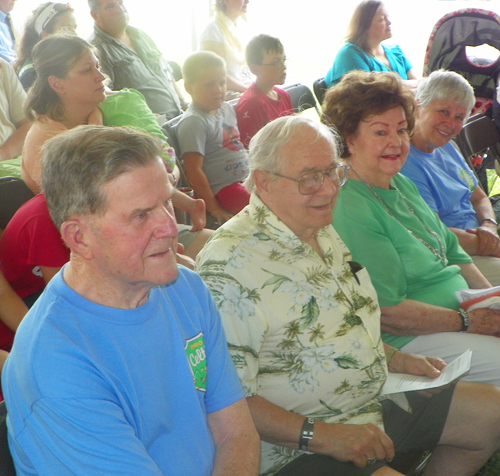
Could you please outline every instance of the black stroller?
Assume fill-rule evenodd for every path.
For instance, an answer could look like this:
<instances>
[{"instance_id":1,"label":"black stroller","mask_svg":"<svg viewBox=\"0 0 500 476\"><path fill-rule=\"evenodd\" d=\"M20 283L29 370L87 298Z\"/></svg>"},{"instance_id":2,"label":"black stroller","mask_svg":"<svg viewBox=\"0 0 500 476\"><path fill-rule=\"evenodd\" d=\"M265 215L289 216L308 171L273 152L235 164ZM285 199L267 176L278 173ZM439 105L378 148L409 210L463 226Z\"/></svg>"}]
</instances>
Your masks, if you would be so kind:
<instances>
[{"instance_id":1,"label":"black stroller","mask_svg":"<svg viewBox=\"0 0 500 476\"><path fill-rule=\"evenodd\" d=\"M452 12L442 17L435 25L429 39L425 55L423 76L428 75L435 70L444 69L457 72L469 81L474 90L476 101L471 113L471 117L478 114L483 114L491 117L498 111L500 120L500 108L498 103L495 104L497 83L500 72L500 16L493 12L474 8L467 8ZM464 129L456 140L464 156L476 173L483 188L488 193L487 169L495 169L495 159L498 155L496 150L488 149L478 154L467 147ZM467 47L477 47L484 45L488 45L493 48L489 53L490 58L474 55L467 51ZM469 153L477 154L473 159L478 163L471 163Z\"/></svg>"},{"instance_id":2,"label":"black stroller","mask_svg":"<svg viewBox=\"0 0 500 476\"><path fill-rule=\"evenodd\" d=\"M471 115L478 113L487 114L495 97L496 82L500 69L500 16L490 11L472 8L468 8L452 12L441 18L435 25L428 42L424 63L423 75L425 76L438 69L444 69L454 71L465 77L474 89L476 100L476 104ZM465 47L477 47L485 44L489 45L498 51L498 55L494 61L482 58L468 58Z\"/></svg>"}]
</instances>

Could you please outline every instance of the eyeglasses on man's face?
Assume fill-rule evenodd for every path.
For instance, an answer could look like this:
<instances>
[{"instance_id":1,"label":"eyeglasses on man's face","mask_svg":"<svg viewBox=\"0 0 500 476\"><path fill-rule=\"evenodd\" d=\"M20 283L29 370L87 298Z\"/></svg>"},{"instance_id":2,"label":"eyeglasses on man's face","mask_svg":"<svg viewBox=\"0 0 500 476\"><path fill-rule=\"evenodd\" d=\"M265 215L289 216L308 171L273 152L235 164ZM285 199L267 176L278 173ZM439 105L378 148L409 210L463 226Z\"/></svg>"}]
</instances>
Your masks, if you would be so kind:
<instances>
[{"instance_id":1,"label":"eyeglasses on man's face","mask_svg":"<svg viewBox=\"0 0 500 476\"><path fill-rule=\"evenodd\" d=\"M268 172L274 175L285 179L293 181L298 183L298 191L303 195L310 195L319 191L323 184L326 175L334 185L340 188L347 182L349 167L342 164L337 164L323 171L315 171L306 173L300 176L299 179L292 178L275 172Z\"/></svg>"}]
</instances>

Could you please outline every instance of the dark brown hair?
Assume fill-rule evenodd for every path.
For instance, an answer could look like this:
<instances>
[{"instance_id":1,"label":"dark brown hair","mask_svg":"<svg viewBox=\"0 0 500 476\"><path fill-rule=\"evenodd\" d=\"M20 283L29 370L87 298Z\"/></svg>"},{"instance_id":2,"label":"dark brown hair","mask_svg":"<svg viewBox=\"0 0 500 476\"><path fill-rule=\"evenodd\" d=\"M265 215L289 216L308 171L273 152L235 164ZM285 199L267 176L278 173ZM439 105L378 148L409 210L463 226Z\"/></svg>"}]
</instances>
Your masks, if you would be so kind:
<instances>
[{"instance_id":1,"label":"dark brown hair","mask_svg":"<svg viewBox=\"0 0 500 476\"><path fill-rule=\"evenodd\" d=\"M345 40L350 43L354 44L367 53L371 55L372 54L367 45L368 35L369 30L374 17L379 8L383 6L383 3L379 0L364 0L357 5L350 20L347 31Z\"/></svg>"}]
</instances>

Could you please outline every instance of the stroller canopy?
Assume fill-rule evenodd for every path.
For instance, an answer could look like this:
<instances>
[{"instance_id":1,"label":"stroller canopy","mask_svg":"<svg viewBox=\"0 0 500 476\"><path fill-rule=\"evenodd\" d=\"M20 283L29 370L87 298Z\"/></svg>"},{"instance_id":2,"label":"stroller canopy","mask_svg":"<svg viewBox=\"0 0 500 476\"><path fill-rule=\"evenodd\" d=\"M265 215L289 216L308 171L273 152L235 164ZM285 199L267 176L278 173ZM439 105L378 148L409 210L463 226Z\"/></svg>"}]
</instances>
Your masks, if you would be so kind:
<instances>
[{"instance_id":1,"label":"stroller canopy","mask_svg":"<svg viewBox=\"0 0 500 476\"><path fill-rule=\"evenodd\" d=\"M475 90L475 97L494 98L497 76L500 71L500 57L490 64L481 64L482 62L471 61L467 56L466 51L467 46L473 47L487 44L497 49L500 56L500 17L493 12L486 10L469 8L459 10L448 14L441 18L435 25L428 42L424 63L424 77L436 70L443 69L454 71L465 77Z\"/></svg>"}]
</instances>

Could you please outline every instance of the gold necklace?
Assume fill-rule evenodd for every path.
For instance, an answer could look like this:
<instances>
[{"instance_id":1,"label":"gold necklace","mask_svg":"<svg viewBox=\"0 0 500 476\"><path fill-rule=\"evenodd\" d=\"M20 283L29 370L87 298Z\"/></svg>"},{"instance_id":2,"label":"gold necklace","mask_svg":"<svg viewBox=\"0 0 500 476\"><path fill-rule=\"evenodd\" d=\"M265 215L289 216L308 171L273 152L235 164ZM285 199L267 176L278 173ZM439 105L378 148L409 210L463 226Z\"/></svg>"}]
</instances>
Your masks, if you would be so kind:
<instances>
[{"instance_id":1,"label":"gold necklace","mask_svg":"<svg viewBox=\"0 0 500 476\"><path fill-rule=\"evenodd\" d=\"M435 238L439 246L439 250L434 247L410 229L403 225L393 213L382 199L365 179L351 166L351 169L355 174L367 187L374 196L381 204L389 215L395 220L411 235L415 238L434 254L442 262L443 266L447 267L447 260L445 250L442 242L437 233L424 224L415 212L409 205L407 198L402 194L391 179L390 186L394 188L402 199L410 214L414 216L421 225L431 236Z\"/></svg>"}]
</instances>

